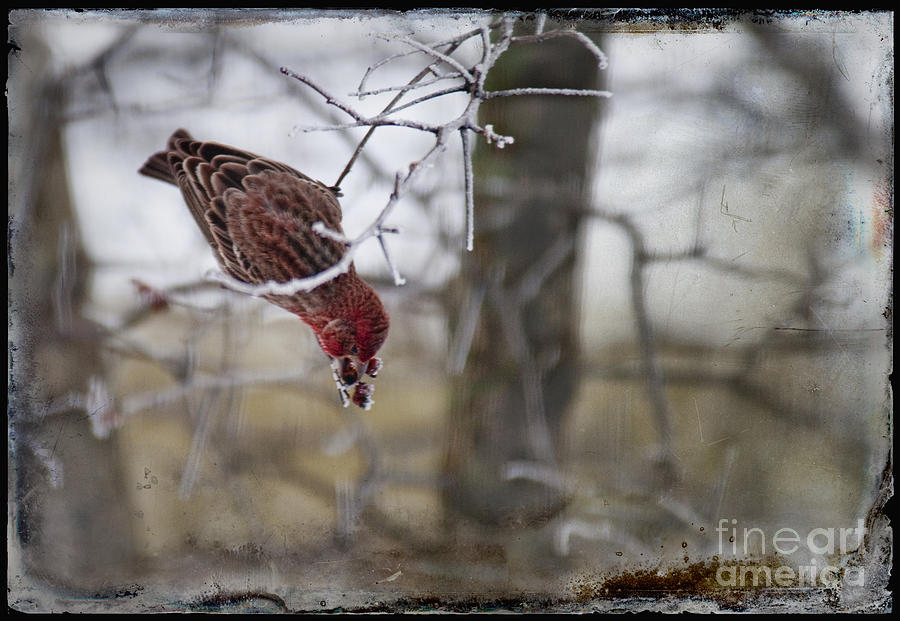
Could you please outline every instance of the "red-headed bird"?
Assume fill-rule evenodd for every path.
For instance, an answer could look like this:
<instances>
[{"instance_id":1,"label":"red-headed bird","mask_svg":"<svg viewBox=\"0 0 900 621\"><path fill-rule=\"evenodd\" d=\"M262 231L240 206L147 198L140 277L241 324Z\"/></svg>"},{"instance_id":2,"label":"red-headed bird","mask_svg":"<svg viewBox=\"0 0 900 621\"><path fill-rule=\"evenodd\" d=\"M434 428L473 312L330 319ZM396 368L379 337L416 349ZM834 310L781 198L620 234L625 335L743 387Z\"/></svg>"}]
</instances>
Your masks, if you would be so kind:
<instances>
[{"instance_id":1,"label":"red-headed bird","mask_svg":"<svg viewBox=\"0 0 900 621\"><path fill-rule=\"evenodd\" d=\"M284 164L219 143L195 141L186 130L178 129L169 138L166 149L151 156L138 172L178 186L189 209L224 272L242 282L257 285L270 281L281 282L316 275L340 261L346 250L345 244L312 230L317 221L340 235L342 214L336 191ZM358 276L352 263L347 272L309 291L303 291L290 295L265 295L268 300L299 316L314 332L323 351L330 357L343 405L350 403L349 390L355 387L352 402L368 410L374 386L361 381L366 374L374 378L382 363L375 355L387 337L389 318L376 292Z\"/></svg>"}]
</instances>

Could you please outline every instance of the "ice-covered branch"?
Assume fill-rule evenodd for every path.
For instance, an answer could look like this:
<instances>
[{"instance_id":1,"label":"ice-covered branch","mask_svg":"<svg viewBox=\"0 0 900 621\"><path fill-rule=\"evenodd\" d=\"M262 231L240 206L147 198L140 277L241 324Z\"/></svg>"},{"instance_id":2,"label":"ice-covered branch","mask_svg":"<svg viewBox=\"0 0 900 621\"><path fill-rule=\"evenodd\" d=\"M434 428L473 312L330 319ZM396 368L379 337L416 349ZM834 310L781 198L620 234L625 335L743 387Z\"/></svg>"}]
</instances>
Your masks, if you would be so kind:
<instances>
[{"instance_id":1,"label":"ice-covered branch","mask_svg":"<svg viewBox=\"0 0 900 621\"><path fill-rule=\"evenodd\" d=\"M463 128L460 132L462 145L464 174L466 212L466 249L471 252L474 247L474 184L472 160L469 132Z\"/></svg>"},{"instance_id":2,"label":"ice-covered branch","mask_svg":"<svg viewBox=\"0 0 900 621\"><path fill-rule=\"evenodd\" d=\"M427 101L441 97L450 94L464 92L466 88L465 86L460 86L456 87L453 87L433 92L401 105L395 107L390 111L395 112L409 108Z\"/></svg>"},{"instance_id":3,"label":"ice-covered branch","mask_svg":"<svg viewBox=\"0 0 900 621\"><path fill-rule=\"evenodd\" d=\"M450 79L455 79L461 77L456 75L441 75L433 79L401 85L392 85L380 88L363 91L351 92L348 96L362 98L368 96L383 94L393 92L397 92L402 95L410 91L432 85ZM458 86L447 92L454 92L460 90L464 90L465 86ZM393 110L397 111L398 107Z\"/></svg>"},{"instance_id":4,"label":"ice-covered branch","mask_svg":"<svg viewBox=\"0 0 900 621\"><path fill-rule=\"evenodd\" d=\"M448 49L442 53L449 57L461 44L489 28L496 27L497 23L486 27L472 30L452 38L432 43L428 47L435 50L448 45ZM424 50L417 49L410 51L398 52L376 62L367 69L359 85L358 92L363 93L368 78L379 68L397 59L420 53ZM445 79L449 77L461 77L455 75L439 74L435 67L437 60L425 68L419 79L430 73L435 75L437 79ZM390 36L376 35L388 41L393 40Z\"/></svg>"},{"instance_id":5,"label":"ice-covered branch","mask_svg":"<svg viewBox=\"0 0 900 621\"><path fill-rule=\"evenodd\" d=\"M583 96L607 98L612 97L612 92L604 90L572 89L558 88L519 88L500 91L491 91L483 93L484 100L499 97L531 95Z\"/></svg>"},{"instance_id":6,"label":"ice-covered branch","mask_svg":"<svg viewBox=\"0 0 900 621\"><path fill-rule=\"evenodd\" d=\"M323 127L296 127L294 131L337 130L366 126L370 129L357 148L335 185L340 185L375 128L383 126L405 127L434 134L437 140L428 155L408 166L409 173L399 178L389 206L401 198L414 174L435 152L444 150L449 133L458 131L462 142L465 191L466 248L470 251L474 248L474 204L471 132L482 135L487 143L502 148L514 141L514 137L496 133L491 124L479 125L478 114L482 102L499 97L556 95L560 96L611 97L611 92L603 90L556 88L520 88L497 91L485 91L484 85L488 74L512 43L538 42L557 37L575 37L596 57L601 70L608 65L606 55L586 36L573 30L544 30L546 16L540 15L535 34L513 36L516 19L507 15L490 25L469 31L454 38L427 44L405 36L379 36L389 42L401 42L416 49L391 55L371 65L366 71L354 96L360 97L396 91L397 95L377 116L367 117L340 100L310 78L282 66L282 73L303 83L324 97L326 103L339 109L351 117L352 121ZM347 243L348 251L339 263L316 276L287 283L268 283L264 286L254 286L236 282L227 277L217 277L231 288L255 295L282 294L311 289L348 270L353 247L364 239L358 238ZM467 92L468 100L457 117L438 125L392 117L394 113L443 96ZM375 71L392 61L415 53L425 54L434 60L406 84L367 89L366 84ZM400 101L407 93L442 80L459 78L465 84L422 95L400 106ZM471 67L453 55L470 38L481 42L480 60ZM388 255L381 233L371 229L368 236L377 236L395 281L402 282ZM449 68L449 73L437 72L438 64ZM492 42L492 30L496 36ZM431 74L433 79L425 80Z\"/></svg>"},{"instance_id":7,"label":"ice-covered branch","mask_svg":"<svg viewBox=\"0 0 900 621\"><path fill-rule=\"evenodd\" d=\"M394 110L396 105L402 99L406 92L426 77L430 73L434 72L434 62L423 69L403 86L399 90L398 94L392 99L382 111L382 115ZM351 170L354 163L361 153L366 144L374 132L376 127L372 126L357 146L353 154L345 166L334 185L339 186L342 181ZM471 34L452 42L446 52L453 53ZM362 91L365 79L365 76L361 82L358 90ZM425 98L419 98L422 100L434 98L434 94ZM366 71L366 76L374 69L371 67ZM409 102L403 106L397 108L404 108L409 107Z\"/></svg>"},{"instance_id":8,"label":"ice-covered branch","mask_svg":"<svg viewBox=\"0 0 900 621\"><path fill-rule=\"evenodd\" d=\"M442 53L430 46L426 45L408 37L395 37L395 39L403 42L447 64L455 70L459 76L464 78L469 83L475 82L475 78L464 66L451 56Z\"/></svg>"},{"instance_id":9,"label":"ice-covered branch","mask_svg":"<svg viewBox=\"0 0 900 621\"><path fill-rule=\"evenodd\" d=\"M399 126L434 133L440 131L440 126L409 120L388 118L384 113L373 117L367 117L361 114L335 96L331 94L309 77L297 73L286 67L282 67L280 72L309 86L325 98L327 103L338 108L353 118L355 122L339 125L322 127L302 126L295 127L295 131L329 131L357 127L380 126Z\"/></svg>"},{"instance_id":10,"label":"ice-covered branch","mask_svg":"<svg viewBox=\"0 0 900 621\"><path fill-rule=\"evenodd\" d=\"M557 37L571 37L575 38L580 42L597 58L598 68L602 70L608 68L608 58L604 52L588 37L582 33L575 30L567 29L555 29L549 31L543 32L539 30L536 34L512 37L511 44L538 42ZM542 29L542 23L539 23Z\"/></svg>"}]
</instances>

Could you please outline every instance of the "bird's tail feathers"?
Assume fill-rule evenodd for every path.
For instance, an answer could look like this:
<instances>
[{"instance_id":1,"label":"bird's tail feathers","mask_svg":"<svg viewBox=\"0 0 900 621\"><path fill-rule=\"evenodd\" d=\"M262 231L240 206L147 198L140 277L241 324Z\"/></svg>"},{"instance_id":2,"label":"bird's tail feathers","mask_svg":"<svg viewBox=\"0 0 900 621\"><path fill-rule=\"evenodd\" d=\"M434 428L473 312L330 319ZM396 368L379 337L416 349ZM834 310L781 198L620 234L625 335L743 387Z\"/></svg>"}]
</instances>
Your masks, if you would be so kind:
<instances>
[{"instance_id":1,"label":"bird's tail feathers","mask_svg":"<svg viewBox=\"0 0 900 621\"><path fill-rule=\"evenodd\" d=\"M191 140L191 136L185 129L177 129L169 138L167 150L158 152L151 156L138 171L140 174L176 185L176 181L171 171L168 161L168 152L174 149L175 141L184 139Z\"/></svg>"}]
</instances>

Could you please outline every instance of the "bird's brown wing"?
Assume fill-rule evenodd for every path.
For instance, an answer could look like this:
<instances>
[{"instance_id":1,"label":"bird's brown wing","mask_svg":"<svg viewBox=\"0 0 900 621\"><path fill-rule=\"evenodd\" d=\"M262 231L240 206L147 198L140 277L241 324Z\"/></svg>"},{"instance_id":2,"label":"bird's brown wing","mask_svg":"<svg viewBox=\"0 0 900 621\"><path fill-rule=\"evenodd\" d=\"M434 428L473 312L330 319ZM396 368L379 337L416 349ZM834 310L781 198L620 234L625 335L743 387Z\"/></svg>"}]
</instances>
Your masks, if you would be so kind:
<instances>
[{"instance_id":1,"label":"bird's brown wing","mask_svg":"<svg viewBox=\"0 0 900 621\"><path fill-rule=\"evenodd\" d=\"M290 173L270 169L243 178L243 190L228 187L223 194L226 227L238 256L255 268L258 281L272 280L280 282L314 275L332 266L340 260L345 251L344 245L313 230L313 223L322 222L334 231L341 232L338 209L332 194L318 184L297 177Z\"/></svg>"},{"instance_id":2,"label":"bird's brown wing","mask_svg":"<svg viewBox=\"0 0 900 621\"><path fill-rule=\"evenodd\" d=\"M169 138L166 150L152 155L138 172L178 186L191 213L225 271L237 279L247 282L260 282L272 279L270 273L281 272L290 264L295 270L307 264L311 270L322 264L321 257L333 257L336 252L343 253L343 246L332 241L323 248L321 244L323 238L309 229L313 222L321 221L331 229L340 232L341 212L335 191L284 164L220 143L195 141L186 130L178 129ZM288 262L277 269L263 258L273 258L274 247L271 235L257 236L252 231L268 230L276 221L291 230L291 223L308 223L290 234L282 233L281 248L288 253L282 261ZM283 201L273 204L240 198L249 194L265 195L260 189L260 181L273 180L290 195L303 200L297 206ZM319 253L314 260L297 251L299 247L312 248ZM251 209L243 216L231 213L235 209L240 212L248 204L264 208L262 212ZM279 280L311 274L304 267L301 274L295 274ZM242 225L242 217L251 217L256 220ZM296 263L291 257L291 251L305 263ZM294 218L284 219L283 215L292 213ZM243 242L237 244L234 234ZM315 236L317 240L310 240L308 234Z\"/></svg>"}]
</instances>

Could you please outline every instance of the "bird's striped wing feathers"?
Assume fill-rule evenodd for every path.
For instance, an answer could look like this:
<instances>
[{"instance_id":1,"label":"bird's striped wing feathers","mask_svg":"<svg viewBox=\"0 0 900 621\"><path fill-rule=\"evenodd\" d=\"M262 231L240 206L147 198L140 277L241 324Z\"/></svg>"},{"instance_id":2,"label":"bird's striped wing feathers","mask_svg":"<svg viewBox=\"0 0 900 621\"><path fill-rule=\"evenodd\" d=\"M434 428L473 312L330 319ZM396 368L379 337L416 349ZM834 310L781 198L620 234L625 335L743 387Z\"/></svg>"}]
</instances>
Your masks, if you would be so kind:
<instances>
[{"instance_id":1,"label":"bird's striped wing feathers","mask_svg":"<svg viewBox=\"0 0 900 621\"><path fill-rule=\"evenodd\" d=\"M284 164L219 143L194 141L185 130L178 130L170 137L166 150L151 156L139 172L172 183L180 188L191 213L225 271L239 280L256 283L272 280L282 282L293 278L309 276L328 268L339 260L345 250L342 244L319 235L310 228L318 220L334 231L341 232L341 209L333 190Z\"/></svg>"},{"instance_id":2,"label":"bird's striped wing feathers","mask_svg":"<svg viewBox=\"0 0 900 621\"><path fill-rule=\"evenodd\" d=\"M258 269L263 280L285 281L290 279L311 276L330 267L340 260L345 250L343 245L312 230L312 226L317 220L336 231L341 232L339 217L323 198L319 186L287 173L268 170L245 178L243 182L244 191L233 189L226 190L224 197L226 208L226 225L241 256Z\"/></svg>"}]
</instances>

